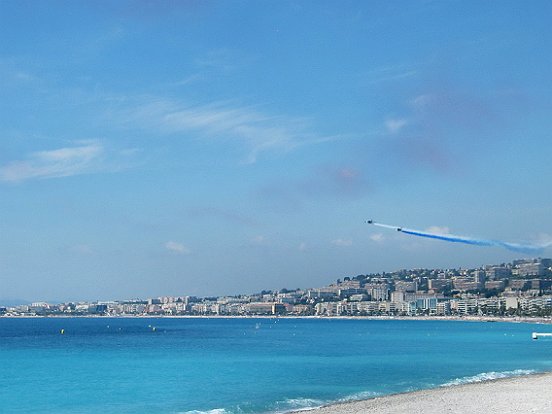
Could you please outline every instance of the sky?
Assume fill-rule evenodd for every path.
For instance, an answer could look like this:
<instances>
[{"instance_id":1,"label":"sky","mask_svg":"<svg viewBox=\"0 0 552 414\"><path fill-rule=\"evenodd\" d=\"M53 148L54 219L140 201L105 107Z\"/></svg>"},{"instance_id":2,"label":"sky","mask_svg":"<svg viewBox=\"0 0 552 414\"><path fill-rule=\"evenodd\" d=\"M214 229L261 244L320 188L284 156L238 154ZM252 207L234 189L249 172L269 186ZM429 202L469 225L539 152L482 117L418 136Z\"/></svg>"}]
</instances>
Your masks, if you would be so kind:
<instances>
[{"instance_id":1,"label":"sky","mask_svg":"<svg viewBox=\"0 0 552 414\"><path fill-rule=\"evenodd\" d=\"M292 1L190 0L50 1L0 0L0 298L39 300L106 300L142 297L252 293L265 289L319 287L346 276L410 268L474 267L528 256L496 247L479 247L418 238L364 224L367 219L411 228L514 242L549 241L552 237L551 142L552 112L552 2L545 0Z\"/></svg>"}]
</instances>

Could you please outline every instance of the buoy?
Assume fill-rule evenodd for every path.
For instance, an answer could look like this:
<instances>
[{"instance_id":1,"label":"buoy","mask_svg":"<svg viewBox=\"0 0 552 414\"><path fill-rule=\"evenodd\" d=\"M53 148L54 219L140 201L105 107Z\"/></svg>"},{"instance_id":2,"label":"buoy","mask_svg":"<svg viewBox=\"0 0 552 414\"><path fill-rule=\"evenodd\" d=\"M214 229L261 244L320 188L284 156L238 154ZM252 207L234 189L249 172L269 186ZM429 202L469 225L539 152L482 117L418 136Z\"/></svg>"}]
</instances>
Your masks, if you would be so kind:
<instances>
[{"instance_id":1,"label":"buoy","mask_svg":"<svg viewBox=\"0 0 552 414\"><path fill-rule=\"evenodd\" d=\"M61 329L60 332L61 335L65 334L64 333L64 329Z\"/></svg>"},{"instance_id":2,"label":"buoy","mask_svg":"<svg viewBox=\"0 0 552 414\"><path fill-rule=\"evenodd\" d=\"M154 333L156 331L156 327L153 327L152 330Z\"/></svg>"}]
</instances>

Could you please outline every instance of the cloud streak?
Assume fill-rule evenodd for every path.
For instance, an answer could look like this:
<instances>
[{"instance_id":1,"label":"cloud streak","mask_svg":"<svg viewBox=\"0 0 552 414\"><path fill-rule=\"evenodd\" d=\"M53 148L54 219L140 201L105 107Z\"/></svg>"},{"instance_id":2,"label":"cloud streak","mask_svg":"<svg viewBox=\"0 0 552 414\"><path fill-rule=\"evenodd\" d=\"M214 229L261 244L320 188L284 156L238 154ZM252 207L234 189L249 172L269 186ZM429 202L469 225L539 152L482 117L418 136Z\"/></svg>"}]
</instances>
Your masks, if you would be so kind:
<instances>
[{"instance_id":1,"label":"cloud streak","mask_svg":"<svg viewBox=\"0 0 552 414\"><path fill-rule=\"evenodd\" d=\"M339 238L339 239L332 240L331 243L336 246L343 247L349 247L353 245L353 241L349 239L343 239Z\"/></svg>"},{"instance_id":2,"label":"cloud streak","mask_svg":"<svg viewBox=\"0 0 552 414\"><path fill-rule=\"evenodd\" d=\"M407 125L408 121L405 119L388 119L384 122L388 132L392 134L398 133L401 129Z\"/></svg>"},{"instance_id":3,"label":"cloud streak","mask_svg":"<svg viewBox=\"0 0 552 414\"><path fill-rule=\"evenodd\" d=\"M96 142L89 142L79 146L58 148L54 150L34 152L29 155L27 159L10 162L0 168L0 181L13 183L17 183L33 179L40 179L73 176L92 172L98 169L98 165L104 153L104 149L102 145Z\"/></svg>"},{"instance_id":4,"label":"cloud streak","mask_svg":"<svg viewBox=\"0 0 552 414\"><path fill-rule=\"evenodd\" d=\"M165 243L165 247L168 251L181 255L187 255L191 254L191 250L188 247L181 243L173 241L169 241Z\"/></svg>"},{"instance_id":5,"label":"cloud streak","mask_svg":"<svg viewBox=\"0 0 552 414\"><path fill-rule=\"evenodd\" d=\"M419 75L419 65L392 65L375 68L361 75L365 83L370 84L386 84L409 79Z\"/></svg>"},{"instance_id":6,"label":"cloud streak","mask_svg":"<svg viewBox=\"0 0 552 414\"><path fill-rule=\"evenodd\" d=\"M222 102L199 106L188 106L163 99L159 99L151 103L138 106L128 111L123 117L130 126L138 125L168 134L193 133L208 138L224 141L239 140L249 149L246 162L252 163L256 162L260 154L271 151L286 152L305 145L310 145L337 139L335 136L319 136L309 130L309 122L305 119L265 114L252 107L235 105Z\"/></svg>"},{"instance_id":7,"label":"cloud streak","mask_svg":"<svg viewBox=\"0 0 552 414\"><path fill-rule=\"evenodd\" d=\"M373 241L378 243L383 241L384 239L384 238L383 234L379 233L375 233L375 234L370 235L370 239Z\"/></svg>"}]
</instances>

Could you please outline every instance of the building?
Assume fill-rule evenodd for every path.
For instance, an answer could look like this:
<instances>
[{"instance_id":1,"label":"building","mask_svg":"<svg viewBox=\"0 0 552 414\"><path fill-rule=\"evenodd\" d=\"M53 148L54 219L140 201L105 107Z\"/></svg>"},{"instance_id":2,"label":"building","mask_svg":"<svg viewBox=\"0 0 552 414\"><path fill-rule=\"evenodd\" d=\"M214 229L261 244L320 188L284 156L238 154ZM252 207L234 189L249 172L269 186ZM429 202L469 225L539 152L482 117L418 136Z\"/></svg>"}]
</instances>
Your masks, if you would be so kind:
<instances>
[{"instance_id":1,"label":"building","mask_svg":"<svg viewBox=\"0 0 552 414\"><path fill-rule=\"evenodd\" d=\"M389 299L390 291L389 285L385 283L376 283L374 284L366 284L365 287L368 294L371 299L375 301L386 301Z\"/></svg>"},{"instance_id":2,"label":"building","mask_svg":"<svg viewBox=\"0 0 552 414\"><path fill-rule=\"evenodd\" d=\"M550 259L542 259L531 259L514 261L514 268L511 274L523 277L524 276L545 276L546 272L550 266Z\"/></svg>"},{"instance_id":3,"label":"building","mask_svg":"<svg viewBox=\"0 0 552 414\"><path fill-rule=\"evenodd\" d=\"M511 276L511 271L509 268L501 266L488 266L486 270L487 279L489 280L502 279L507 278Z\"/></svg>"},{"instance_id":4,"label":"building","mask_svg":"<svg viewBox=\"0 0 552 414\"><path fill-rule=\"evenodd\" d=\"M281 303L269 302L256 302L245 305L245 311L250 314L261 315L275 315L282 314L286 313L286 309L285 305Z\"/></svg>"},{"instance_id":5,"label":"building","mask_svg":"<svg viewBox=\"0 0 552 414\"><path fill-rule=\"evenodd\" d=\"M449 279L430 279L428 282L428 287L429 289L434 291L435 292L442 292L446 290L451 289L452 285L452 281Z\"/></svg>"},{"instance_id":6,"label":"building","mask_svg":"<svg viewBox=\"0 0 552 414\"><path fill-rule=\"evenodd\" d=\"M395 291L414 292L416 292L418 288L418 285L416 281L396 281L395 284Z\"/></svg>"},{"instance_id":7,"label":"building","mask_svg":"<svg viewBox=\"0 0 552 414\"><path fill-rule=\"evenodd\" d=\"M479 289L483 289L485 285L486 277L486 273L484 270L478 269L473 272L474 281L477 285Z\"/></svg>"},{"instance_id":8,"label":"building","mask_svg":"<svg viewBox=\"0 0 552 414\"><path fill-rule=\"evenodd\" d=\"M530 286L530 281L522 279L515 279L509 281L509 288L513 290L521 290L528 289Z\"/></svg>"},{"instance_id":9,"label":"building","mask_svg":"<svg viewBox=\"0 0 552 414\"><path fill-rule=\"evenodd\" d=\"M459 291L475 291L480 289L480 284L477 282L472 278L464 278L460 277L454 279L453 282L454 289L458 290Z\"/></svg>"},{"instance_id":10,"label":"building","mask_svg":"<svg viewBox=\"0 0 552 414\"><path fill-rule=\"evenodd\" d=\"M499 291L503 291L505 287L505 282L502 280L490 280L485 282L485 289L491 290L489 289L495 289Z\"/></svg>"}]
</instances>

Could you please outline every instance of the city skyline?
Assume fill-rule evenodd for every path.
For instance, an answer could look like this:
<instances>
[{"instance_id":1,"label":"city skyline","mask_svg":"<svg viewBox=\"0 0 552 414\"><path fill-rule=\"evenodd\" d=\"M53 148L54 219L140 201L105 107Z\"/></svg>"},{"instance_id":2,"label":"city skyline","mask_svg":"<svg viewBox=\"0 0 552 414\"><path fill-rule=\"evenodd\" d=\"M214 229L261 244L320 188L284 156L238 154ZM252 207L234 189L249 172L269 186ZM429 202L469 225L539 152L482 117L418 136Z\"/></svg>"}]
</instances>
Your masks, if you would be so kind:
<instances>
[{"instance_id":1,"label":"city skyline","mask_svg":"<svg viewBox=\"0 0 552 414\"><path fill-rule=\"evenodd\" d=\"M0 75L1 110L0 119L0 299L51 300L159 296L176 291L204 297L270 288L314 286L337 275L354 275L403 268L452 268L513 261L520 253L410 238L397 232L381 232L363 222L368 219L436 232L517 243L543 243L551 241L550 142L550 85L552 33L548 20L552 7L548 1L520 2L443 1L335 2L219 2L201 1L92 1L0 1Z\"/></svg>"},{"instance_id":2,"label":"city skyline","mask_svg":"<svg viewBox=\"0 0 552 414\"><path fill-rule=\"evenodd\" d=\"M110 300L46 302L18 303L7 304L0 301L0 316L11 317L28 316L218 316L286 315L291 316L440 316L541 317L550 317L552 310L552 259L548 258L517 259L511 263L491 264L469 269L402 269L390 272L341 277L331 283L316 287L265 289L259 292L242 292L237 295L222 295L206 297L191 296L181 292L174 292L159 297L133 298Z\"/></svg>"}]
</instances>

